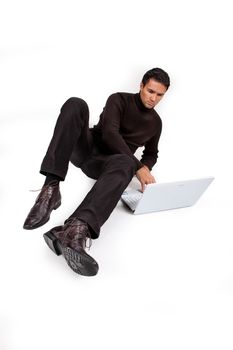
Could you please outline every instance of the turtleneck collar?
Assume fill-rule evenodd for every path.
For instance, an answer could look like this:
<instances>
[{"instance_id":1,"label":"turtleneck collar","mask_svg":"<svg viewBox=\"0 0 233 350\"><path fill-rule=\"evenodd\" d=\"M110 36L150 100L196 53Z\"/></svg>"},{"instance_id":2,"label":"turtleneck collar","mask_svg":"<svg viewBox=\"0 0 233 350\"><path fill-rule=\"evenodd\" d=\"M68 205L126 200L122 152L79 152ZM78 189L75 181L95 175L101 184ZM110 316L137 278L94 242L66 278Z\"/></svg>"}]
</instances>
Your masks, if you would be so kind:
<instances>
[{"instance_id":1,"label":"turtleneck collar","mask_svg":"<svg viewBox=\"0 0 233 350\"><path fill-rule=\"evenodd\" d=\"M135 101L137 105L140 110L149 112L151 110L147 108L146 108L142 102L140 95L140 93L137 93L133 96L135 96Z\"/></svg>"}]
</instances>

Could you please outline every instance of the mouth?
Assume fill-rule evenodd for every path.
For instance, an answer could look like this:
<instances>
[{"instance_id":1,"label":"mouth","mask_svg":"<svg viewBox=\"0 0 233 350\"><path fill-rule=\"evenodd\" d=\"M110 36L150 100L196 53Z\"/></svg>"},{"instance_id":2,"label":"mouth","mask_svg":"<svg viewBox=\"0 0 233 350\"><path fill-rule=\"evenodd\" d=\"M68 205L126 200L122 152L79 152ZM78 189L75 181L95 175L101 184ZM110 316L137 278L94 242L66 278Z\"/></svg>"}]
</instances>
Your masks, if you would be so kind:
<instances>
[{"instance_id":1,"label":"mouth","mask_svg":"<svg viewBox=\"0 0 233 350\"><path fill-rule=\"evenodd\" d=\"M147 104L151 107L154 107L155 105L155 103L148 102Z\"/></svg>"}]
</instances>

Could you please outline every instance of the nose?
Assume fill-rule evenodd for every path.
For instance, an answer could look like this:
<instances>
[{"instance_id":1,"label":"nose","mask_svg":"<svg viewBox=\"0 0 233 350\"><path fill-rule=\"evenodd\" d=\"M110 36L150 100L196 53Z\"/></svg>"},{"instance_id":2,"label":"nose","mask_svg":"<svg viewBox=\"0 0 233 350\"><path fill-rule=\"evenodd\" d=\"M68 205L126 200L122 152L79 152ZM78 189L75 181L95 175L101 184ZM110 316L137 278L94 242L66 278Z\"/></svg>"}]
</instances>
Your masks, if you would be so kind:
<instances>
[{"instance_id":1,"label":"nose","mask_svg":"<svg viewBox=\"0 0 233 350\"><path fill-rule=\"evenodd\" d=\"M151 100L152 102L156 102L157 98L157 94L155 94L151 96Z\"/></svg>"}]
</instances>

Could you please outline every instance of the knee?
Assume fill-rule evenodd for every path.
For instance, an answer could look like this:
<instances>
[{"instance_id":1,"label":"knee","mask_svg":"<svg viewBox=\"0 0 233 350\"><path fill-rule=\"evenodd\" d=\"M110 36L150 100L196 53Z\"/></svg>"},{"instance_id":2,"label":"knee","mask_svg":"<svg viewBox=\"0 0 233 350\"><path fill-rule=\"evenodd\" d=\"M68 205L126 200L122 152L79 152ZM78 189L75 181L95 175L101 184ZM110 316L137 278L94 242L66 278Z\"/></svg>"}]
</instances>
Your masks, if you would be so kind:
<instances>
[{"instance_id":1,"label":"knee","mask_svg":"<svg viewBox=\"0 0 233 350\"><path fill-rule=\"evenodd\" d=\"M132 176L135 174L136 170L136 163L133 158L125 154L116 154L111 157L111 163L113 164L123 172L127 173L128 175Z\"/></svg>"},{"instance_id":2,"label":"knee","mask_svg":"<svg viewBox=\"0 0 233 350\"><path fill-rule=\"evenodd\" d=\"M86 102L82 99L78 97L71 97L64 103L61 109L61 110L65 110L75 112L80 111L86 113L88 113L88 106Z\"/></svg>"}]
</instances>

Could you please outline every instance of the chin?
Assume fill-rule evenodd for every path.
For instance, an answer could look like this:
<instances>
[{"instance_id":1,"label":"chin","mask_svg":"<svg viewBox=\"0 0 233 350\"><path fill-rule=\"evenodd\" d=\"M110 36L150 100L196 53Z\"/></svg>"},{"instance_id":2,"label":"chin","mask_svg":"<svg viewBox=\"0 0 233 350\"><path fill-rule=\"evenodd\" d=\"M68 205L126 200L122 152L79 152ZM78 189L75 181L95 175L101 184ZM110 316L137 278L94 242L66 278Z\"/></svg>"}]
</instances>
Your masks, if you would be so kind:
<instances>
[{"instance_id":1,"label":"chin","mask_svg":"<svg viewBox=\"0 0 233 350\"><path fill-rule=\"evenodd\" d=\"M156 106L154 105L146 104L145 107L149 109L152 109Z\"/></svg>"}]
</instances>

